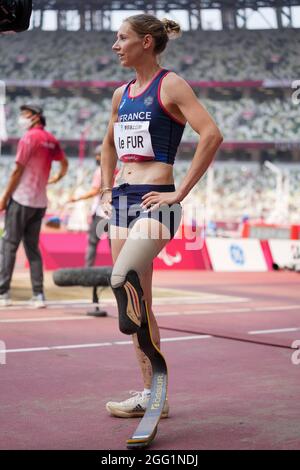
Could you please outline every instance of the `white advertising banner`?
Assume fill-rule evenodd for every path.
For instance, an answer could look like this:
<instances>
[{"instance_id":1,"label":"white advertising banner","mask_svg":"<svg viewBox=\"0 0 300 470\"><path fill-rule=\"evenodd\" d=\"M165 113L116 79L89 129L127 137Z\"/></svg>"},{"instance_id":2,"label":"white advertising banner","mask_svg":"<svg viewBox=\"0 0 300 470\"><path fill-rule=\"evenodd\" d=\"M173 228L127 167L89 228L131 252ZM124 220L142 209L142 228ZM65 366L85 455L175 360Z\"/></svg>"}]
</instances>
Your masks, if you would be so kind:
<instances>
[{"instance_id":1,"label":"white advertising banner","mask_svg":"<svg viewBox=\"0 0 300 470\"><path fill-rule=\"evenodd\" d=\"M208 249L209 255L214 271L226 271L231 272L235 271L250 272L260 272L268 270L267 264L259 240L253 239L233 239L211 238L206 238L206 244Z\"/></svg>"},{"instance_id":2,"label":"white advertising banner","mask_svg":"<svg viewBox=\"0 0 300 470\"><path fill-rule=\"evenodd\" d=\"M281 268L287 267L291 268L295 265L300 265L300 240L285 240L269 239L269 245L274 263L275 263Z\"/></svg>"}]
</instances>

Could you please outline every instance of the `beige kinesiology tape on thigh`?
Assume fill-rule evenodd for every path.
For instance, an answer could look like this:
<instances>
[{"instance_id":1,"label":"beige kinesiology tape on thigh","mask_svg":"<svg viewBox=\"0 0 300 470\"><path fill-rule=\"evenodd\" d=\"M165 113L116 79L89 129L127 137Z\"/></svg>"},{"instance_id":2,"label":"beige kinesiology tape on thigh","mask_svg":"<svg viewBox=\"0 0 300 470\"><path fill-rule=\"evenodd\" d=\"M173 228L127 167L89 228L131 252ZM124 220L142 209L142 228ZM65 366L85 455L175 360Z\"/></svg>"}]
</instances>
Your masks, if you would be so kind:
<instances>
[{"instance_id":1,"label":"beige kinesiology tape on thigh","mask_svg":"<svg viewBox=\"0 0 300 470\"><path fill-rule=\"evenodd\" d=\"M133 270L139 274L139 275L148 270L151 265L153 260L159 253L163 247L170 239L170 233L167 227L156 220L142 219L137 221L130 231L129 235L120 252L114 266L111 278L111 284L113 287L117 287L123 284L128 271Z\"/></svg>"},{"instance_id":2,"label":"beige kinesiology tape on thigh","mask_svg":"<svg viewBox=\"0 0 300 470\"><path fill-rule=\"evenodd\" d=\"M118 287L124 283L127 273L131 270L133 270L140 274L149 269L153 260L161 250L157 240L145 239L144 240L140 239L136 240L128 237L117 259L112 272L111 279L111 283L112 287Z\"/></svg>"}]
</instances>

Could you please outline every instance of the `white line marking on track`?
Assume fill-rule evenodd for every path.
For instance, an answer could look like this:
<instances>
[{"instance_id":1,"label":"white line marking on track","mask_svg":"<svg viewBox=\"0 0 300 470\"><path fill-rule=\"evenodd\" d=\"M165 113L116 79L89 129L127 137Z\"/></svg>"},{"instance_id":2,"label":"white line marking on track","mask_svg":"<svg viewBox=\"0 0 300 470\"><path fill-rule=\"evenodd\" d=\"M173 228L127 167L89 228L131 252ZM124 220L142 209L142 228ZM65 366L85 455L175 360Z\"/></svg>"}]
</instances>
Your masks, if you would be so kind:
<instances>
[{"instance_id":1,"label":"white line marking on track","mask_svg":"<svg viewBox=\"0 0 300 470\"><path fill-rule=\"evenodd\" d=\"M161 316L184 315L192 315L199 314L197 315L210 314L236 313L240 313L255 312L263 311L284 310L282 311L289 310L300 309L300 305L288 305L286 306L278 306L256 307L234 308L230 308L216 309L218 310L213 309L209 309L201 310L201 306L196 310L187 310L183 312L176 311L172 312L160 312L154 314L158 317Z\"/></svg>"},{"instance_id":2,"label":"white line marking on track","mask_svg":"<svg viewBox=\"0 0 300 470\"><path fill-rule=\"evenodd\" d=\"M47 310L60 309L64 307L79 308L92 307L97 305L88 300L79 300L76 302L73 300L68 300L66 301L46 301L46 306ZM26 310L36 311L40 310L35 308L28 302L25 303L21 301L13 301L12 305L8 306L0 306L0 311L12 311L19 310L23 311Z\"/></svg>"},{"instance_id":3,"label":"white line marking on track","mask_svg":"<svg viewBox=\"0 0 300 470\"><path fill-rule=\"evenodd\" d=\"M0 323L17 323L36 322L45 322L54 321L75 320L92 320L93 318L94 317L84 316L67 316L65 317L47 317L35 318L15 319L2 319L1 318Z\"/></svg>"},{"instance_id":4,"label":"white line marking on track","mask_svg":"<svg viewBox=\"0 0 300 470\"><path fill-rule=\"evenodd\" d=\"M129 340L130 341L115 341L114 344L119 345L126 345L133 344L133 342Z\"/></svg>"},{"instance_id":5,"label":"white line marking on track","mask_svg":"<svg viewBox=\"0 0 300 470\"><path fill-rule=\"evenodd\" d=\"M249 308L225 308L227 309L222 309L222 312L230 313L247 312L251 311L253 309Z\"/></svg>"},{"instance_id":6,"label":"white line marking on track","mask_svg":"<svg viewBox=\"0 0 300 470\"><path fill-rule=\"evenodd\" d=\"M288 305L286 306L282 306L264 307L258 307L252 309L256 311L274 310L285 310L300 309L300 305Z\"/></svg>"},{"instance_id":7,"label":"white line marking on track","mask_svg":"<svg viewBox=\"0 0 300 470\"><path fill-rule=\"evenodd\" d=\"M201 310L197 309L198 310L187 310L187 311L182 313L183 315L196 314L205 314L218 312L219 311L215 311L211 309L202 310L201 308ZM179 313L178 311L177 313ZM160 313L159 315L161 315Z\"/></svg>"},{"instance_id":8,"label":"white line marking on track","mask_svg":"<svg viewBox=\"0 0 300 470\"><path fill-rule=\"evenodd\" d=\"M155 316L177 316L182 314L181 312L177 311L171 311L167 312L159 312L155 313Z\"/></svg>"},{"instance_id":9,"label":"white line marking on track","mask_svg":"<svg viewBox=\"0 0 300 470\"><path fill-rule=\"evenodd\" d=\"M165 342L181 341L188 340L200 339L211 338L211 336L209 335L196 335L198 336L181 337L169 338L165 338L160 341Z\"/></svg>"},{"instance_id":10,"label":"white line marking on track","mask_svg":"<svg viewBox=\"0 0 300 470\"><path fill-rule=\"evenodd\" d=\"M66 345L50 347L50 349L55 349L59 350L66 349L73 349L90 348L107 346L111 346L114 344L111 342L106 342L102 343L98 343L84 344L70 345Z\"/></svg>"},{"instance_id":11,"label":"white line marking on track","mask_svg":"<svg viewBox=\"0 0 300 470\"><path fill-rule=\"evenodd\" d=\"M227 296L223 294L213 294L204 292L197 295L196 292L194 296L185 295L187 296L159 297L153 297L153 305L156 306L170 305L174 304L176 305L181 304L185 305L194 304L218 304L222 303L226 304L230 303L249 302L249 298L233 296ZM48 309L58 309L64 307L80 308L88 306L92 307L94 305L89 299L80 299L76 300L63 300L59 301L55 300L45 302ZM8 307L4 307L0 306L0 311L5 310L5 311L14 310L32 310L33 308L29 302L19 301L13 301L12 305ZM105 307L116 304L115 298L108 298L106 299L101 299L101 305Z\"/></svg>"},{"instance_id":12,"label":"white line marking on track","mask_svg":"<svg viewBox=\"0 0 300 470\"><path fill-rule=\"evenodd\" d=\"M280 311L300 309L300 305L288 305L284 306L275 306L240 308L211 309L202 310L200 306L197 310L175 311L156 312L155 315L157 317L178 316L183 315L196 315L234 313L242 313L266 311ZM39 318L35 317L31 318L22 318L0 319L0 323L16 323L37 322L78 320L89 320L98 319L92 316L79 316L71 315L63 317L43 317ZM110 318L117 318L116 316L109 314Z\"/></svg>"},{"instance_id":13,"label":"white line marking on track","mask_svg":"<svg viewBox=\"0 0 300 470\"><path fill-rule=\"evenodd\" d=\"M10 353L33 352L47 351L58 350L75 349L92 348L109 346L120 345L127 345L132 344L132 341L116 341L112 342L96 343L71 345L55 346L42 347L30 348L8 349L1 351L0 349L0 353ZM170 342L191 340L198 339L203 339L212 338L208 335L198 335L196 336L185 336L179 337L165 338L161 339L161 342Z\"/></svg>"},{"instance_id":14,"label":"white line marking on track","mask_svg":"<svg viewBox=\"0 0 300 470\"><path fill-rule=\"evenodd\" d=\"M288 328L274 329L265 330L249 331L248 334L251 335L255 335L271 333L271 334L288 332L299 331L300 329L300 327L296 327L292 328Z\"/></svg>"}]
</instances>

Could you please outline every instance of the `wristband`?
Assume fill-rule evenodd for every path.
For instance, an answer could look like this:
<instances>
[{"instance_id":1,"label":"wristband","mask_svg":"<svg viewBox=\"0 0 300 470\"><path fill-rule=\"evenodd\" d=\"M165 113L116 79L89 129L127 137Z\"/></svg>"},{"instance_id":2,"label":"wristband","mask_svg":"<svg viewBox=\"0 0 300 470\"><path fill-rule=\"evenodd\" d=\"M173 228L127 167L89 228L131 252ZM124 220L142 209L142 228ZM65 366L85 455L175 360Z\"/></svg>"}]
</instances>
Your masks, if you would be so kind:
<instances>
[{"instance_id":1,"label":"wristband","mask_svg":"<svg viewBox=\"0 0 300 470\"><path fill-rule=\"evenodd\" d=\"M109 191L112 191L112 188L110 187L106 187L100 190L100 194L102 194Z\"/></svg>"}]
</instances>

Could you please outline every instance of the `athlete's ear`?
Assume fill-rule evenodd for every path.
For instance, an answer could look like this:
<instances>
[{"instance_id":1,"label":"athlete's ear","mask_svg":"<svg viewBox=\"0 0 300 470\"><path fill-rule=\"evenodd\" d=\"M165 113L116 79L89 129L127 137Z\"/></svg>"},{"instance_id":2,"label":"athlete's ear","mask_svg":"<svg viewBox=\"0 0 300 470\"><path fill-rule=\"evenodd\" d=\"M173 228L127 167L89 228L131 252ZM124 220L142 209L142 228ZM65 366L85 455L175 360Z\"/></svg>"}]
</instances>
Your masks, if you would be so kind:
<instances>
[{"instance_id":1,"label":"athlete's ear","mask_svg":"<svg viewBox=\"0 0 300 470\"><path fill-rule=\"evenodd\" d=\"M143 39L143 45L144 49L150 49L153 44L153 36L150 34L146 34Z\"/></svg>"}]
</instances>

